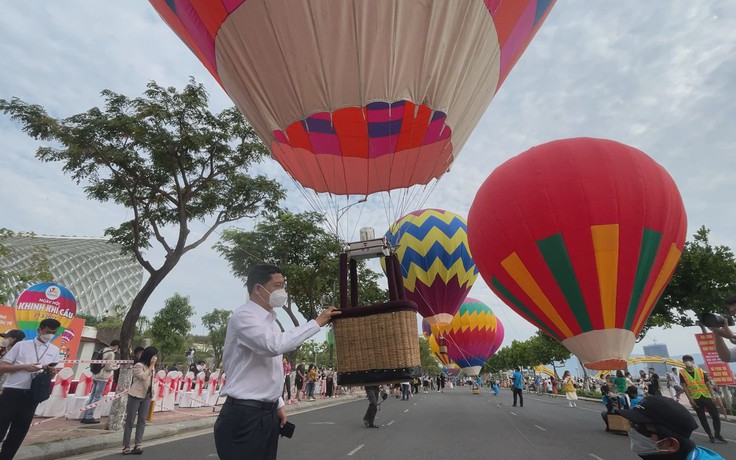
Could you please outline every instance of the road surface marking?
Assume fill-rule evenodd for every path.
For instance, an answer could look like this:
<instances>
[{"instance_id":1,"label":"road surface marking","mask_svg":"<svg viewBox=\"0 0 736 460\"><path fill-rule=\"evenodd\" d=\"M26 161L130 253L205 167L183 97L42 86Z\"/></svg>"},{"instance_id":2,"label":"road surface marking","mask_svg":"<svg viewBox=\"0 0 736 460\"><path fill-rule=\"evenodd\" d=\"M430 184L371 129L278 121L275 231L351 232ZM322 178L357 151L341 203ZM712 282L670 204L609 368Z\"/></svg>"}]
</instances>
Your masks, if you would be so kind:
<instances>
[{"instance_id":1,"label":"road surface marking","mask_svg":"<svg viewBox=\"0 0 736 460\"><path fill-rule=\"evenodd\" d=\"M364 447L364 444L361 444L349 453L346 455L351 456L353 455L363 447Z\"/></svg>"},{"instance_id":2,"label":"road surface marking","mask_svg":"<svg viewBox=\"0 0 736 460\"><path fill-rule=\"evenodd\" d=\"M410 409L406 409L405 408L404 413L409 412Z\"/></svg>"},{"instance_id":3,"label":"road surface marking","mask_svg":"<svg viewBox=\"0 0 736 460\"><path fill-rule=\"evenodd\" d=\"M416 403L412 404L416 406L418 404Z\"/></svg>"},{"instance_id":4,"label":"road surface marking","mask_svg":"<svg viewBox=\"0 0 736 460\"><path fill-rule=\"evenodd\" d=\"M601 410L597 409L593 409L582 407L578 407L576 406L577 409L585 410L598 413Z\"/></svg>"},{"instance_id":5,"label":"road surface marking","mask_svg":"<svg viewBox=\"0 0 736 460\"><path fill-rule=\"evenodd\" d=\"M518 415L514 412L511 412L509 413L515 416Z\"/></svg>"},{"instance_id":6,"label":"road surface marking","mask_svg":"<svg viewBox=\"0 0 736 460\"><path fill-rule=\"evenodd\" d=\"M394 422L393 420L391 421L385 425L389 426L392 425Z\"/></svg>"},{"instance_id":7,"label":"road surface marking","mask_svg":"<svg viewBox=\"0 0 736 460\"><path fill-rule=\"evenodd\" d=\"M542 431L547 431L546 429L538 425L533 425L537 428Z\"/></svg>"},{"instance_id":8,"label":"road surface marking","mask_svg":"<svg viewBox=\"0 0 736 460\"><path fill-rule=\"evenodd\" d=\"M317 425L333 425L336 423L334 422L311 422L308 424Z\"/></svg>"},{"instance_id":9,"label":"road surface marking","mask_svg":"<svg viewBox=\"0 0 736 460\"><path fill-rule=\"evenodd\" d=\"M604 460L604 459L592 453L589 453L589 457L590 456L597 460Z\"/></svg>"}]
</instances>

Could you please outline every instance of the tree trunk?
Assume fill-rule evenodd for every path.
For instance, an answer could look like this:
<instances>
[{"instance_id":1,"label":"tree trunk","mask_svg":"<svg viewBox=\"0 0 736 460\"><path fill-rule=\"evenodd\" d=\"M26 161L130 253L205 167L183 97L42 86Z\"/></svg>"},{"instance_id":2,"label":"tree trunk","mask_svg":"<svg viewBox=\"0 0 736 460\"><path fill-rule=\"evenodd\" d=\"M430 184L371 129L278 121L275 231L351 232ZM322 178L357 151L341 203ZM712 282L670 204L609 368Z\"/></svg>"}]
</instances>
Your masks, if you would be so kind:
<instances>
[{"instance_id":1,"label":"tree trunk","mask_svg":"<svg viewBox=\"0 0 736 460\"><path fill-rule=\"evenodd\" d=\"M121 328L120 344L121 359L127 360L131 358L131 346L135 331L135 327L143 307L155 289L170 272L179 261L180 256L169 256L163 266L158 270L153 272L134 299ZM122 428L127 406L127 395L113 401L108 420L107 429L116 431ZM116 392L128 389L132 382L132 366L122 366L120 372Z\"/></svg>"},{"instance_id":2,"label":"tree trunk","mask_svg":"<svg viewBox=\"0 0 736 460\"><path fill-rule=\"evenodd\" d=\"M112 431L118 431L122 429L127 405L127 395L124 396L113 401L107 423L106 429ZM132 382L132 366L128 365L123 365L120 369L118 380L118 384L116 388L116 394L129 389Z\"/></svg>"}]
</instances>

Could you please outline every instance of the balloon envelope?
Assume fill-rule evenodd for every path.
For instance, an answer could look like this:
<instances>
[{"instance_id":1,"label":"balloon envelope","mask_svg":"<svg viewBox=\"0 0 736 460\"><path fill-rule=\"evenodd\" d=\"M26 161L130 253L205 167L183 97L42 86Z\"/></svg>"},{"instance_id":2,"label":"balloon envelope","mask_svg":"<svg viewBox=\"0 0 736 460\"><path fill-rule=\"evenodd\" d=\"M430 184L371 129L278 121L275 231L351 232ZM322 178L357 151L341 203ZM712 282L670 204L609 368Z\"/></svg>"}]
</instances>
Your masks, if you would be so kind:
<instances>
[{"instance_id":1,"label":"balloon envelope","mask_svg":"<svg viewBox=\"0 0 736 460\"><path fill-rule=\"evenodd\" d=\"M467 239L467 227L465 219L451 212L437 209L426 209L412 212L397 221L386 234L388 241L395 246L401 267L406 297L417 304L419 312L433 328L439 327L440 331L448 325L477 278L477 271L470 255Z\"/></svg>"},{"instance_id":2,"label":"balloon envelope","mask_svg":"<svg viewBox=\"0 0 736 460\"><path fill-rule=\"evenodd\" d=\"M630 146L604 139L578 138L554 141L535 147L509 160L494 170L478 191L469 214L469 241L479 271L496 295L523 317L563 344L593 370L623 368L638 335L675 269L684 245L686 230L686 214L678 189L667 171L644 153Z\"/></svg>"},{"instance_id":3,"label":"balloon envelope","mask_svg":"<svg viewBox=\"0 0 736 460\"><path fill-rule=\"evenodd\" d=\"M477 299L466 298L451 323L445 334L448 348L448 355L467 375L474 376L478 375L484 363L490 358L496 338L497 320L489 307Z\"/></svg>"},{"instance_id":4,"label":"balloon envelope","mask_svg":"<svg viewBox=\"0 0 736 460\"><path fill-rule=\"evenodd\" d=\"M543 22L555 2L551 0L450 0L352 0L150 0L153 7L210 71L246 117L277 160L298 183L315 191L343 195L362 195L427 183L446 172L502 83Z\"/></svg>"}]
</instances>

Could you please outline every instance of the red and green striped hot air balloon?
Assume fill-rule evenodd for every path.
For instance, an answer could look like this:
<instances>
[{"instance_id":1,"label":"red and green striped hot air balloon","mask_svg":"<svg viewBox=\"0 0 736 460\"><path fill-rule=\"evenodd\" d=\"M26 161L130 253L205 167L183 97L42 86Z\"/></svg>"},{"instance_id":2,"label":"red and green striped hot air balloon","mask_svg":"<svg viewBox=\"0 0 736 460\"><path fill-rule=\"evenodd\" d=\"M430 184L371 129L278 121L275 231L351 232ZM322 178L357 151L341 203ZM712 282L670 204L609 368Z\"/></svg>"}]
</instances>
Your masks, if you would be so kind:
<instances>
[{"instance_id":1,"label":"red and green striped hot air balloon","mask_svg":"<svg viewBox=\"0 0 736 460\"><path fill-rule=\"evenodd\" d=\"M472 376L478 375L483 365L492 355L494 345L496 341L497 319L489 307L479 300L468 297L464 301L453 318L445 334L448 349L447 354L467 375Z\"/></svg>"},{"instance_id":2,"label":"red and green striped hot air balloon","mask_svg":"<svg viewBox=\"0 0 736 460\"><path fill-rule=\"evenodd\" d=\"M523 317L562 343L590 369L618 369L624 367L637 337L675 269L683 249L686 233L686 212L676 184L665 169L641 151L615 141L587 138L575 138L550 142L533 148L502 164L486 180L477 193L468 218L469 241L474 259L481 274L496 295Z\"/></svg>"}]
</instances>

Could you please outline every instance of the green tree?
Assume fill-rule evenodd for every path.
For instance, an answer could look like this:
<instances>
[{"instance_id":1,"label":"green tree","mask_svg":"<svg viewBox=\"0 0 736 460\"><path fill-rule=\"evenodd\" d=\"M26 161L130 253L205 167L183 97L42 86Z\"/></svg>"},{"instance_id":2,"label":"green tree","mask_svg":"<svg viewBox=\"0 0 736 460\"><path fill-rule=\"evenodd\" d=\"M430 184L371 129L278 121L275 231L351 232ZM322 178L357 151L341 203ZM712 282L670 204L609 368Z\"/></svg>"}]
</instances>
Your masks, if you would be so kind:
<instances>
[{"instance_id":1,"label":"green tree","mask_svg":"<svg viewBox=\"0 0 736 460\"><path fill-rule=\"evenodd\" d=\"M527 352L529 353L530 359L533 363L531 366L540 365L552 365L556 369L554 363L567 360L571 357L571 352L559 342L544 333L539 329L536 334L527 340L528 346Z\"/></svg>"},{"instance_id":2,"label":"green tree","mask_svg":"<svg viewBox=\"0 0 736 460\"><path fill-rule=\"evenodd\" d=\"M421 336L419 340L420 361L421 365L423 374L436 375L441 374L441 369L439 365L435 359L429 346L429 342Z\"/></svg>"},{"instance_id":3,"label":"green tree","mask_svg":"<svg viewBox=\"0 0 736 460\"><path fill-rule=\"evenodd\" d=\"M165 301L164 307L158 310L154 316L149 330L154 342L154 346L159 350L161 362L165 362L167 355L182 354L187 338L192 325L189 319L194 313L194 309L189 302L189 298L182 296L177 293Z\"/></svg>"},{"instance_id":4,"label":"green tree","mask_svg":"<svg viewBox=\"0 0 736 460\"><path fill-rule=\"evenodd\" d=\"M686 242L677 268L671 280L653 309L652 313L640 335L641 338L651 326L669 327L673 325L692 326L703 313L724 310L724 298L736 294L736 259L731 249L725 245L713 246L709 240L710 230L702 225L693 236L692 241Z\"/></svg>"},{"instance_id":5,"label":"green tree","mask_svg":"<svg viewBox=\"0 0 736 460\"><path fill-rule=\"evenodd\" d=\"M222 364L222 358L228 322L232 312L224 309L214 309L213 311L202 316L202 323L208 331L208 341L212 348L214 359L214 367L220 368Z\"/></svg>"},{"instance_id":6,"label":"green tree","mask_svg":"<svg viewBox=\"0 0 736 460\"><path fill-rule=\"evenodd\" d=\"M315 364L320 368L329 367L334 369L334 362L332 362L329 351L329 346L327 341L319 342L312 340L308 340L302 344L297 353L297 362L304 362L308 364Z\"/></svg>"},{"instance_id":7,"label":"green tree","mask_svg":"<svg viewBox=\"0 0 736 460\"><path fill-rule=\"evenodd\" d=\"M10 296L17 297L21 291L31 285L43 282L49 282L53 281L53 277L50 271L49 258L49 250L47 246L42 244L34 244L29 258L30 264L28 268L24 270L11 270L7 269L7 261L12 254L12 250L3 244L3 240L12 237L35 238L33 233L15 232L5 228L0 228L0 304L6 304Z\"/></svg>"},{"instance_id":8,"label":"green tree","mask_svg":"<svg viewBox=\"0 0 736 460\"><path fill-rule=\"evenodd\" d=\"M229 229L222 232L221 239L214 247L229 263L234 274L245 281L249 272L254 265L261 263L273 263L281 268L287 280L289 299L284 309L295 326L300 324L293 307L307 319L315 318L325 305L336 305L339 297L339 285L338 257L342 246L337 238L326 231L321 225L323 218L315 212L294 213L287 211L280 211L273 220L259 222L253 231ZM359 272L360 299L362 304L367 304L385 301L389 296L377 283L380 275L361 264Z\"/></svg>"},{"instance_id":9,"label":"green tree","mask_svg":"<svg viewBox=\"0 0 736 460\"><path fill-rule=\"evenodd\" d=\"M207 94L203 86L192 80L181 92L150 82L143 96L133 99L107 90L101 91L106 105L67 118L55 119L41 106L28 104L16 98L9 101L0 99L0 110L22 125L23 130L33 138L51 144L39 148L35 156L43 162L61 162L63 171L78 183L85 182L84 191L91 200L114 203L128 209L129 219L105 231L112 241L121 245L125 254L132 254L149 275L134 298L122 325L121 336L121 357L128 358L137 320L145 304L156 288L176 266L183 255L199 246L222 224L275 211L285 194L277 182L249 172L249 168L263 159L268 154L252 128L234 107L216 114L209 111ZM121 429L125 398L114 401L108 429ZM162 261L151 261L146 253L155 243L166 253ZM121 391L126 389L131 379L129 369L124 368L119 379ZM206 229L200 234L192 235L190 224L193 220Z\"/></svg>"}]
</instances>

